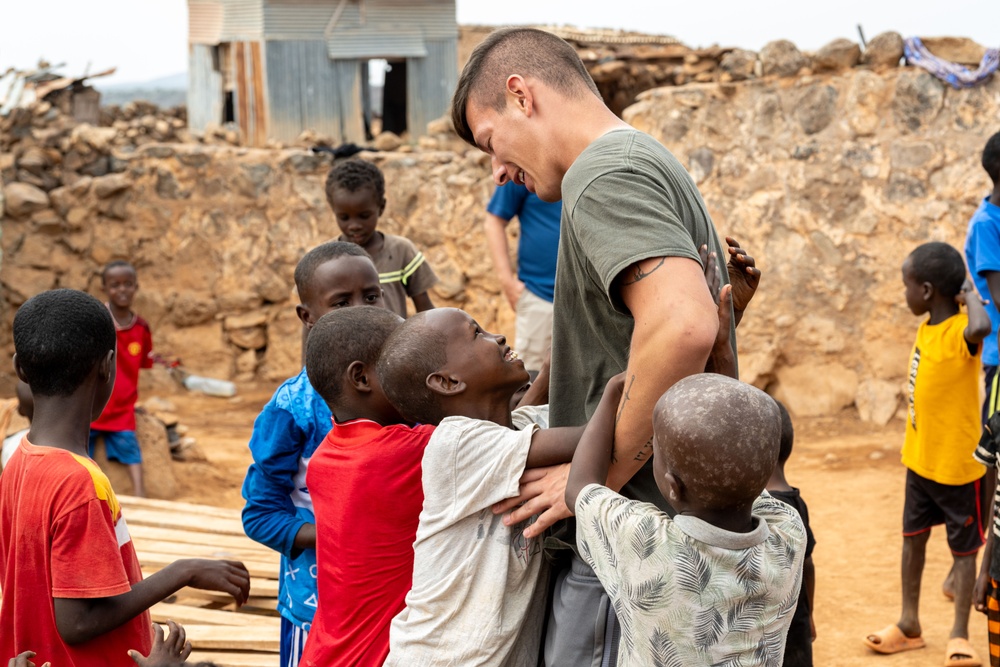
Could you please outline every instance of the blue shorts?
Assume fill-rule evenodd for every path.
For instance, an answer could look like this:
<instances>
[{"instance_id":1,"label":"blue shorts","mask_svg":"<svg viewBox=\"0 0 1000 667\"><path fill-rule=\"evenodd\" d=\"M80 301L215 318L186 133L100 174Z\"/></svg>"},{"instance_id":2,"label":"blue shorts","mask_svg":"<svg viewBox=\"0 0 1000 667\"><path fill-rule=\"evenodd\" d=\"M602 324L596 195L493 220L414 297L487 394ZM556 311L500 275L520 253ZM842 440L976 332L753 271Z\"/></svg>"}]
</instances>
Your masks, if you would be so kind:
<instances>
[{"instance_id":1,"label":"blue shorts","mask_svg":"<svg viewBox=\"0 0 1000 667\"><path fill-rule=\"evenodd\" d=\"M106 450L106 454L109 461L115 461L126 465L142 463L141 451L134 431L103 431L91 430L89 438L89 455L93 458L97 437L103 438Z\"/></svg>"}]
</instances>

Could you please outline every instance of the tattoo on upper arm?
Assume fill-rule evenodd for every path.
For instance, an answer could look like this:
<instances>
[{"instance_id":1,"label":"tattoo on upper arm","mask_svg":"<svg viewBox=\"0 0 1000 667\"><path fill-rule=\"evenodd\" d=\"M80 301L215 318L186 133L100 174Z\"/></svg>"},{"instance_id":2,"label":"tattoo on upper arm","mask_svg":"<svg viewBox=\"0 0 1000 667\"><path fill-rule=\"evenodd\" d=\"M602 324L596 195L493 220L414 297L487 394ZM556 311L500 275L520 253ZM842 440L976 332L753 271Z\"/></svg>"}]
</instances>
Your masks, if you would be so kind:
<instances>
[{"instance_id":1,"label":"tattoo on upper arm","mask_svg":"<svg viewBox=\"0 0 1000 667\"><path fill-rule=\"evenodd\" d=\"M630 273L622 283L623 286L635 284L655 272L663 266L666 258L660 257L658 263L647 271L643 271L638 263L632 265L629 269Z\"/></svg>"}]
</instances>

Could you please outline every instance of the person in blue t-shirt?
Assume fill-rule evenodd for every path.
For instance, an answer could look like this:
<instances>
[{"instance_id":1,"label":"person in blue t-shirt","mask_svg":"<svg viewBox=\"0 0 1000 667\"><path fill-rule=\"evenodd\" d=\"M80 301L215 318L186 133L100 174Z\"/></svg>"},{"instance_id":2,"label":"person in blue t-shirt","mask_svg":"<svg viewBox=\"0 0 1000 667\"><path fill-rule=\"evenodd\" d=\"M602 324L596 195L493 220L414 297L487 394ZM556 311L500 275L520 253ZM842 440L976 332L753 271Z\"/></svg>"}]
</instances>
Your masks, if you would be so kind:
<instances>
[{"instance_id":1,"label":"person in blue t-shirt","mask_svg":"<svg viewBox=\"0 0 1000 667\"><path fill-rule=\"evenodd\" d=\"M523 185L510 182L496 189L487 207L487 217L484 226L495 269L504 294L516 314L515 333L515 349L529 371L539 371L551 345L553 302L561 213L561 202L545 203ZM512 270L505 227L515 216L519 219L520 229L517 258L517 274Z\"/></svg>"},{"instance_id":2,"label":"person in blue t-shirt","mask_svg":"<svg viewBox=\"0 0 1000 667\"><path fill-rule=\"evenodd\" d=\"M996 132L988 141L982 153L982 165L993 182L992 192L984 199L970 220L965 245L966 262L979 294L988 299L986 307L992 324L991 335L983 342L982 359L986 385L986 399L983 406L982 419L984 424L998 407L997 375L998 357L998 326L1000 322L1000 312L997 307L1000 302L1000 132Z\"/></svg>"},{"instance_id":3,"label":"person in blue t-shirt","mask_svg":"<svg viewBox=\"0 0 1000 667\"><path fill-rule=\"evenodd\" d=\"M247 472L242 491L246 503L242 513L244 530L249 537L281 553L278 606L281 617L280 646L280 667L296 667L305 644L317 605L316 525L312 502L306 483L307 468L313 454L332 427L332 412L322 397L314 390L304 369L280 386L255 420L249 446L254 461ZM337 308L357 306L385 307L378 271L366 251L354 243L331 241L314 248L304 255L295 269L295 284L301 302L295 309L307 332L321 316Z\"/></svg>"}]
</instances>

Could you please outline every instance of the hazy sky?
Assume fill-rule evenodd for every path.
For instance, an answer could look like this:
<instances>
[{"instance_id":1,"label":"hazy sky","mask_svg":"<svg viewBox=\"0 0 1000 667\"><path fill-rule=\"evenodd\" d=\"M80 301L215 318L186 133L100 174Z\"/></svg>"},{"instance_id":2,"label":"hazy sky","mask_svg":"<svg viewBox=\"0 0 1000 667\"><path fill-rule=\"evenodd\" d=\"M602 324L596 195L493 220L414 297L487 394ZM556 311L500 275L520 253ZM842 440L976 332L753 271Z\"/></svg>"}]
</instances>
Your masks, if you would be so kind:
<instances>
[{"instance_id":1,"label":"hazy sky","mask_svg":"<svg viewBox=\"0 0 1000 667\"><path fill-rule=\"evenodd\" d=\"M484 0L457 0L458 22L496 25L534 23L629 29L674 36L690 46L717 44L758 49L771 39L788 38L804 49L813 50L837 36L857 40L856 24L861 23L868 38L884 30L895 30L905 35L967 35L988 46L1000 46L1000 0L953 0L946 2L923 0L838 0L822 2L807 0L602 0L507 0L501 4ZM71 0L21 1L0 2L0 72L10 66L32 68L39 58L68 63L65 74L82 73L90 64L90 72L118 66L113 82L142 81L186 70L186 0Z\"/></svg>"}]
</instances>

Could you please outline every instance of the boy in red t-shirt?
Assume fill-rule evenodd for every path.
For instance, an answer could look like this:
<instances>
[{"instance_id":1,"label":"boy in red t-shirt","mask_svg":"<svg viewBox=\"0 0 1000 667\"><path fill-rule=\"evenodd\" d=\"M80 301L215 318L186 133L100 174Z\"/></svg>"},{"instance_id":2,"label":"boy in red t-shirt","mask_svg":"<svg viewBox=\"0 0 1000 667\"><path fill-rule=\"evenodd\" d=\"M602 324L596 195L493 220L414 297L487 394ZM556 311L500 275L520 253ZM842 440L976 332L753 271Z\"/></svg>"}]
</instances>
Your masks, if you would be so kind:
<instances>
[{"instance_id":1,"label":"boy in red t-shirt","mask_svg":"<svg viewBox=\"0 0 1000 667\"><path fill-rule=\"evenodd\" d=\"M110 400L100 417L91 424L89 452L92 458L98 436L103 438L108 459L126 465L133 485L133 495L144 497L141 451L136 437L135 406L138 395L139 369L152 367L152 338L149 324L130 309L138 286L136 269L129 263L117 259L106 265L102 274L102 287L108 298L106 306L113 316L117 340L117 377Z\"/></svg>"},{"instance_id":2,"label":"boy in red t-shirt","mask_svg":"<svg viewBox=\"0 0 1000 667\"><path fill-rule=\"evenodd\" d=\"M108 309L94 298L80 291L61 289L38 294L20 307L13 322L16 374L31 387L35 407L31 427L0 476L0 590L4 591L0 614L0 656L14 656L26 651L37 651L37 663L49 662L60 667L134 665L127 651L148 654L152 644L148 608L186 586L229 593L239 605L247 601L250 575L240 562L198 559L178 560L143 581L138 560L119 503L105 474L86 456L90 424L106 405L115 381L115 330Z\"/></svg>"}]
</instances>

